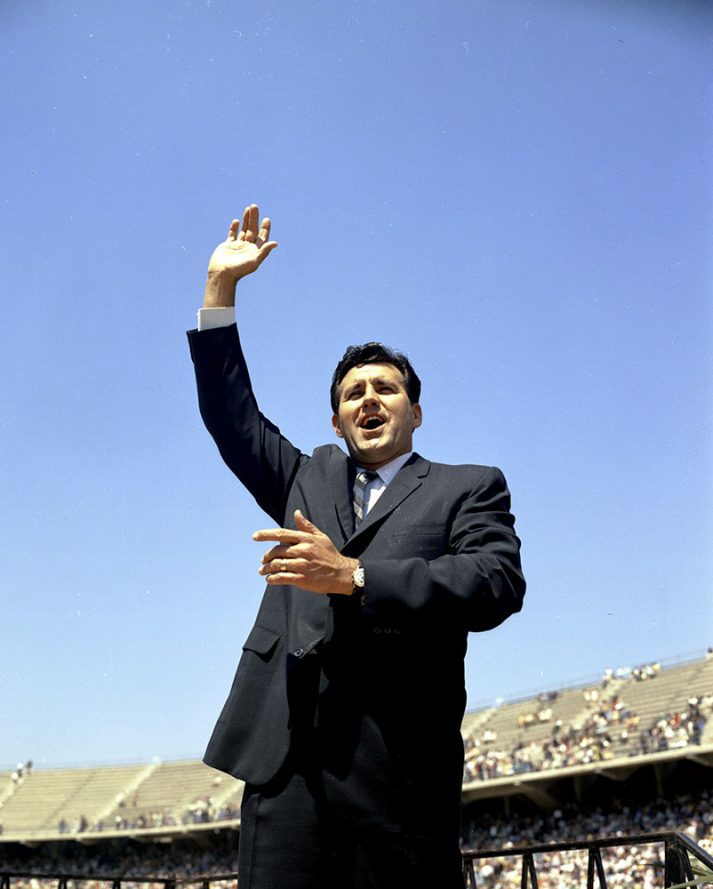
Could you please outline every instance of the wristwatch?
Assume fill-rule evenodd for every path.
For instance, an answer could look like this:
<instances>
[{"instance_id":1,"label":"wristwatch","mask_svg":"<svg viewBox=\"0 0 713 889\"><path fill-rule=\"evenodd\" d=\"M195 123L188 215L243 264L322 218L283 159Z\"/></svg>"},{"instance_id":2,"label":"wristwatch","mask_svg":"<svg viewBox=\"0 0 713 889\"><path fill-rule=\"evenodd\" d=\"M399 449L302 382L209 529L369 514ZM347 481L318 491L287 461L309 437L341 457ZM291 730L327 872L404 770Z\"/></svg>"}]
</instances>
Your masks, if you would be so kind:
<instances>
[{"instance_id":1,"label":"wristwatch","mask_svg":"<svg viewBox=\"0 0 713 889\"><path fill-rule=\"evenodd\" d=\"M364 604L364 597L363 593L365 585L365 576L363 567L360 562L354 570L352 575L353 595L361 596L361 603Z\"/></svg>"}]
</instances>

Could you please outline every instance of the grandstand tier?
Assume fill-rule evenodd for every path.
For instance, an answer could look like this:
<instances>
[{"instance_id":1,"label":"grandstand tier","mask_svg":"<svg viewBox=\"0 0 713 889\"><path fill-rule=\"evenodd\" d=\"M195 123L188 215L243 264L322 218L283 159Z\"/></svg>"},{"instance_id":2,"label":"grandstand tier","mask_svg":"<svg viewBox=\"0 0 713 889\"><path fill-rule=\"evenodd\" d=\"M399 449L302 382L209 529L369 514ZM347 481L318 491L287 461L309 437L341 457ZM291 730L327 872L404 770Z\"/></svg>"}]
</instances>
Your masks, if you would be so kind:
<instances>
[{"instance_id":1,"label":"grandstand tier","mask_svg":"<svg viewBox=\"0 0 713 889\"><path fill-rule=\"evenodd\" d=\"M627 785L641 792L645 785L660 796L670 795L685 784L708 788L713 762L713 658L708 653L705 657L664 667L656 662L632 669L609 671L599 680L469 712L462 723L466 754L463 794L466 809L487 801L491 809L496 802L506 814L520 808L550 812L565 806L597 802ZM0 843L69 839L87 841L90 837L149 834L169 838L204 831L210 825L237 828L243 784L194 760L96 768L56 769L21 768L0 773ZM414 714L415 732L422 714Z\"/></svg>"}]
</instances>

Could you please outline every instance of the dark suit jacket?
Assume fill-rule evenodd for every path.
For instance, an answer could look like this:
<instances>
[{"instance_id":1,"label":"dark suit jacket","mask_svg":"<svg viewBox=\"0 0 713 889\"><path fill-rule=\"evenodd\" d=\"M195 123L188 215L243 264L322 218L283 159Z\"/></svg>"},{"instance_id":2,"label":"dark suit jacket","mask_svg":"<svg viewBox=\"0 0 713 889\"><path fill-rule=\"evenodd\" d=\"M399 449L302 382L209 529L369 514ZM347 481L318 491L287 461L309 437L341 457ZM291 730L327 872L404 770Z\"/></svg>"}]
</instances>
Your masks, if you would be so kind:
<instances>
[{"instance_id":1,"label":"dark suit jacket","mask_svg":"<svg viewBox=\"0 0 713 889\"><path fill-rule=\"evenodd\" d=\"M337 445L318 447L310 457L300 452L258 410L235 325L188 335L197 378L201 414L225 461L277 525L293 528L293 511L298 508L346 555L360 559L365 569L365 605L352 597L316 595L294 587L267 587L253 628L246 641L230 694L215 728L204 758L207 764L258 785L270 781L284 762L294 736L307 722L318 725L319 760L331 792L356 819L401 825L410 818L417 826L435 807L459 805L463 752L459 729L465 706L464 661L468 632L491 629L521 608L525 588L507 485L499 469L472 465L452 466L433 463L415 454L398 473L357 531L353 531L351 462Z\"/></svg>"}]
</instances>

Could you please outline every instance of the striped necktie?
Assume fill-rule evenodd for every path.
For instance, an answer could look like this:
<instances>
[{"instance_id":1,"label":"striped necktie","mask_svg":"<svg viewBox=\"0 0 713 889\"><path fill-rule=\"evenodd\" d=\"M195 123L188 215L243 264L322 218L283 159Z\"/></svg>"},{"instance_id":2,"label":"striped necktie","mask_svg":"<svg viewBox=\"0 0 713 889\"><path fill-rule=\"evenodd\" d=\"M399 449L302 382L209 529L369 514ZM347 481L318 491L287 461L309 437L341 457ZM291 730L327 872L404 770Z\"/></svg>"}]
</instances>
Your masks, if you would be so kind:
<instances>
[{"instance_id":1,"label":"striped necktie","mask_svg":"<svg viewBox=\"0 0 713 889\"><path fill-rule=\"evenodd\" d=\"M379 476L376 472L368 470L360 470L356 476L353 494L353 505L355 520L355 528L358 527L367 512L366 507L365 498L367 486Z\"/></svg>"}]
</instances>

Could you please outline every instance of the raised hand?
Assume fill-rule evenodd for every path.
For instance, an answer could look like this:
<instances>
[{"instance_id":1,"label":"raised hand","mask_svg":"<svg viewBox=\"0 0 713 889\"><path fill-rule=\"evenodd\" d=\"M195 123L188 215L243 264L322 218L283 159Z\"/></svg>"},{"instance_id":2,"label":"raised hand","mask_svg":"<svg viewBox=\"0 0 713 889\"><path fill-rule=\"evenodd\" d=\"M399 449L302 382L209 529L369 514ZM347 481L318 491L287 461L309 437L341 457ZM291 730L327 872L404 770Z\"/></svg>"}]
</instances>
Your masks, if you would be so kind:
<instances>
[{"instance_id":1,"label":"raised hand","mask_svg":"<svg viewBox=\"0 0 713 889\"><path fill-rule=\"evenodd\" d=\"M210 258L204 303L204 307L228 306L234 304L235 285L239 279L254 272L278 244L274 241L269 240L271 221L266 217L259 223L259 208L255 203L245 208L241 222L234 218L230 225L227 239L217 246Z\"/></svg>"}]
</instances>

